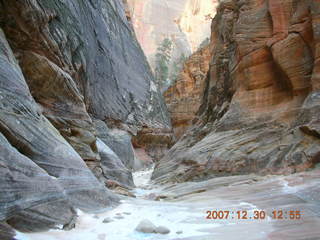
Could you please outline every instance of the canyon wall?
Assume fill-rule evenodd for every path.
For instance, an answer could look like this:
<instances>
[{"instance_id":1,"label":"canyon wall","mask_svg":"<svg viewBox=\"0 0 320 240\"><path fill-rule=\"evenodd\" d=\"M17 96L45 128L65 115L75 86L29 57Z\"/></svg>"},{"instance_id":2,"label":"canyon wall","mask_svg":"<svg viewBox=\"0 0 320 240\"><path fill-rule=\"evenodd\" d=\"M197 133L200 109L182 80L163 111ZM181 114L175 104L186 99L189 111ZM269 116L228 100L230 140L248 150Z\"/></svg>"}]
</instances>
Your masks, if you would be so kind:
<instances>
[{"instance_id":1,"label":"canyon wall","mask_svg":"<svg viewBox=\"0 0 320 240\"><path fill-rule=\"evenodd\" d=\"M203 47L198 50L189 57L184 64L182 69L175 82L164 93L165 100L170 114L175 140L177 140L192 126L194 121L195 121L196 115L200 107L206 86L205 82L209 68L209 64L211 56L212 44Z\"/></svg>"},{"instance_id":2,"label":"canyon wall","mask_svg":"<svg viewBox=\"0 0 320 240\"><path fill-rule=\"evenodd\" d=\"M184 60L187 57L197 50L203 41L205 41L210 35L210 28L211 20L214 16L218 0L165 0L161 1L155 0L147 0L143 1L137 0L126 0L132 15L132 22L138 39L153 69L156 69L156 56L159 47L165 39L169 39L172 43L172 48L169 53L170 57L169 68L170 74L169 78L175 78L177 70L180 70L180 65Z\"/></svg>"},{"instance_id":3,"label":"canyon wall","mask_svg":"<svg viewBox=\"0 0 320 240\"><path fill-rule=\"evenodd\" d=\"M0 169L1 174L0 217L0 227L8 228L4 221L20 231L41 231L63 225L66 229L72 227L78 209L85 211L97 211L115 204L118 198L105 187L109 180L127 187L133 187L131 171L134 166L135 157L131 143L131 135L139 133L142 128L163 129L170 129L170 123L164 102L156 86L149 66L132 29L122 3L116 0L67 1L29 0L19 1L0 1Z\"/></svg>"},{"instance_id":4,"label":"canyon wall","mask_svg":"<svg viewBox=\"0 0 320 240\"><path fill-rule=\"evenodd\" d=\"M210 40L214 43L208 76L201 106L198 113L196 123L189 132L182 137L162 160L157 164L153 177L159 181L188 181L228 175L253 173L268 174L288 174L314 167L320 161L319 106L320 101L319 82L319 23L320 1L281 0L222 0L212 24L212 35Z\"/></svg>"}]
</instances>

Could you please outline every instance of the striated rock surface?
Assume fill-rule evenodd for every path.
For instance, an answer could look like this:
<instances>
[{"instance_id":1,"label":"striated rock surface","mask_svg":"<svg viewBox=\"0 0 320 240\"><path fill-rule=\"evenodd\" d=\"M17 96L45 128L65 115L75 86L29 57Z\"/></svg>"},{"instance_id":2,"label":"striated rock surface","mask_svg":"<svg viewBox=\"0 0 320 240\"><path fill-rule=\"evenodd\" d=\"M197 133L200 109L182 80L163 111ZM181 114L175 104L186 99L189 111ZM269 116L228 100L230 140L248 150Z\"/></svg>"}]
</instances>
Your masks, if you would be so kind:
<instances>
[{"instance_id":1,"label":"striated rock surface","mask_svg":"<svg viewBox=\"0 0 320 240\"><path fill-rule=\"evenodd\" d=\"M183 68L176 81L164 94L165 100L168 107L168 111L170 112L171 120L175 138L179 139L192 124L200 107L206 86L205 82L209 68L209 64L211 55L211 45L207 45L194 53L189 58L184 64Z\"/></svg>"},{"instance_id":2,"label":"striated rock surface","mask_svg":"<svg viewBox=\"0 0 320 240\"><path fill-rule=\"evenodd\" d=\"M97 145L99 152L101 156L101 165L103 176L102 181L106 181L105 182L107 186L108 180L112 180L117 182L126 187L131 187L134 185L133 180L131 173L131 171L123 164L121 160L115 152L110 148L101 140L98 137L97 141Z\"/></svg>"},{"instance_id":3,"label":"striated rock surface","mask_svg":"<svg viewBox=\"0 0 320 240\"><path fill-rule=\"evenodd\" d=\"M144 126L151 128L170 128L170 123L164 102L155 85L150 68L133 32L132 26L128 21L121 1L111 0L75 1L20 0L22 1L0 1L0 39L0 155L1 189L4 189L0 196L0 222L4 222L21 231L42 231L62 225L69 229L76 217L76 209L87 211L96 211L104 209L117 202L117 197L104 186L105 181L117 177L122 184L133 185L130 169L132 164L132 145L127 144L127 152L121 149L118 157L102 140L97 147L97 132L93 121L118 122L125 126L127 131L135 134ZM114 175L116 168L121 174ZM99 183L97 176L104 184ZM129 136L124 141L129 142Z\"/></svg>"},{"instance_id":4,"label":"striated rock surface","mask_svg":"<svg viewBox=\"0 0 320 240\"><path fill-rule=\"evenodd\" d=\"M318 1L307 1L247 0L243 1L225 0L220 3L212 25L212 40L215 44L212 53L212 58L204 96L198 117L199 121L187 135L183 137L157 165L152 178L165 181L182 181L234 174L257 173L265 174L272 173L291 173L307 169L320 162L319 115L319 72L318 65L319 43L318 18L320 6Z\"/></svg>"},{"instance_id":5,"label":"striated rock surface","mask_svg":"<svg viewBox=\"0 0 320 240\"><path fill-rule=\"evenodd\" d=\"M4 192L1 194L0 217L2 221L8 219L9 224L22 231L37 231L60 225L65 225L75 217L74 207L89 211L104 208L117 199L102 186L86 166L82 159L43 115L38 105L31 96L27 84L2 31L0 31L0 47L1 51L0 60L0 75L1 99L0 106L1 154L2 188ZM52 218L44 217L49 214Z\"/></svg>"},{"instance_id":6,"label":"striated rock surface","mask_svg":"<svg viewBox=\"0 0 320 240\"><path fill-rule=\"evenodd\" d=\"M95 120L94 123L97 133L97 136L106 144L118 155L122 162L127 168L132 170L134 167L134 163L135 159L134 150L131 141L131 135L127 132L126 131L114 128L112 129L108 128L107 124L102 121L98 120Z\"/></svg>"},{"instance_id":7,"label":"striated rock surface","mask_svg":"<svg viewBox=\"0 0 320 240\"><path fill-rule=\"evenodd\" d=\"M173 145L173 133L171 128L155 128L143 127L136 136L133 136L132 141L134 148L138 150L142 154L142 159L145 164L149 162L147 158L151 158L151 161L158 161L167 153L169 148ZM147 156L143 156L144 155L141 150L147 154Z\"/></svg>"},{"instance_id":8,"label":"striated rock surface","mask_svg":"<svg viewBox=\"0 0 320 240\"><path fill-rule=\"evenodd\" d=\"M6 240L14 240L15 233L13 229L8 225L5 223L1 223L0 221L0 235L1 239Z\"/></svg>"},{"instance_id":9,"label":"striated rock surface","mask_svg":"<svg viewBox=\"0 0 320 240\"><path fill-rule=\"evenodd\" d=\"M159 124L167 122L165 114L160 108L161 100L157 93L157 89L152 86L153 79L148 65L138 43L135 38L131 28L127 21L121 2L112 0L96 1L81 3L71 1L58 3L42 0L38 0L29 5L27 0L18 4L12 1L3 3L2 25L10 44L17 55L22 55L29 51L39 54L58 66L71 76L84 98L87 110L94 117L103 120L109 118L132 124L143 123L153 123L153 119L157 119ZM28 69L32 72L38 71L34 65L25 65L22 69ZM52 99L51 108L57 107L58 103ZM155 99L149 108L150 98ZM87 18L96 14L98 17ZM43 72L47 69L45 62ZM66 89L65 85L60 87ZM109 104L100 104L105 102Z\"/></svg>"}]
</instances>

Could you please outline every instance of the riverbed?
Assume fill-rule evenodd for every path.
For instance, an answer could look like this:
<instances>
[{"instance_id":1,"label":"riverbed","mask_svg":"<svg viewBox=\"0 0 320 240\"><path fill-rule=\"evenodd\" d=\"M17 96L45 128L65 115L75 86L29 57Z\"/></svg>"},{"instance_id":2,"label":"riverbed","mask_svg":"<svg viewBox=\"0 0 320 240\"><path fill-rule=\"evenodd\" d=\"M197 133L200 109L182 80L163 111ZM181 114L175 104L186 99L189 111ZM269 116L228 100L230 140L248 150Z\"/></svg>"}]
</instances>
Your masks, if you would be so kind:
<instances>
[{"instance_id":1,"label":"riverbed","mask_svg":"<svg viewBox=\"0 0 320 240\"><path fill-rule=\"evenodd\" d=\"M252 240L276 239L283 240L320 240L320 171L318 170L287 176L266 176L262 177L254 175L237 176L217 178L201 182L184 183L165 185L158 185L150 182L152 168L133 173L136 187L132 192L137 198L123 197L119 206L107 212L98 214L88 214L78 211L79 218L75 229L70 231L54 230L42 233L24 234L18 233L17 240L159 240L173 240L177 239L190 240L237 240L241 239ZM140 233L134 229L143 219L147 219L157 226L164 226L170 229L170 233L165 235ZM223 216L224 219L207 219L209 211L218 211L229 212L229 217ZM262 211L266 213L265 219L254 219L254 213ZM273 211L283 211L283 219L274 219ZM300 219L290 219L292 211L299 211ZM236 212L247 213L246 219L240 218ZM102 223L106 218L110 223Z\"/></svg>"}]
</instances>

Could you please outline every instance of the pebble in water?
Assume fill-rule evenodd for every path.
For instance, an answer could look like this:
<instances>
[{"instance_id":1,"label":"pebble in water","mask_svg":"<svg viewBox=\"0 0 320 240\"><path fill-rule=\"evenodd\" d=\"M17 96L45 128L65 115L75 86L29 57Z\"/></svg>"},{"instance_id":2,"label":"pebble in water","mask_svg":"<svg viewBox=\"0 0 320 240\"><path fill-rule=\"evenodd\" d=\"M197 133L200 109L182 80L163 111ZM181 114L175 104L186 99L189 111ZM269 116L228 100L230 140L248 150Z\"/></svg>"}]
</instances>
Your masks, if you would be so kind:
<instances>
[{"instance_id":1,"label":"pebble in water","mask_svg":"<svg viewBox=\"0 0 320 240\"><path fill-rule=\"evenodd\" d=\"M163 226L159 226L155 229L156 233L161 234L169 234L170 232L170 231L167 227Z\"/></svg>"},{"instance_id":2,"label":"pebble in water","mask_svg":"<svg viewBox=\"0 0 320 240\"><path fill-rule=\"evenodd\" d=\"M104 219L103 222L104 223L109 223L113 221L111 218L108 217Z\"/></svg>"},{"instance_id":3,"label":"pebble in water","mask_svg":"<svg viewBox=\"0 0 320 240\"><path fill-rule=\"evenodd\" d=\"M136 231L144 233L150 233L165 234L169 234L170 232L170 231L167 227L163 226L159 226L157 227L150 221L146 219L144 220L142 220L136 228Z\"/></svg>"}]
</instances>

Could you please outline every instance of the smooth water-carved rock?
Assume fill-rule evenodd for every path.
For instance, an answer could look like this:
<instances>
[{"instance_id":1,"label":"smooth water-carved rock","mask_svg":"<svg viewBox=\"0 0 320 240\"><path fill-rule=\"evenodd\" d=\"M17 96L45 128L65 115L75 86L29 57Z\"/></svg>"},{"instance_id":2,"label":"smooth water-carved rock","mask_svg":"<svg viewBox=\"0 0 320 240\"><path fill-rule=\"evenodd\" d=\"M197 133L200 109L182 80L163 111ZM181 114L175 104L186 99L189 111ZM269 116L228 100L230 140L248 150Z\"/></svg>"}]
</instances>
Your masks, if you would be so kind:
<instances>
[{"instance_id":1,"label":"smooth water-carved rock","mask_svg":"<svg viewBox=\"0 0 320 240\"><path fill-rule=\"evenodd\" d=\"M134 186L131 170L132 172L135 160L135 156L132 144L131 143L131 136L126 132L121 130L115 129L109 129L106 124L102 121L98 120L94 120L94 125L96 129L97 137L97 145L101 158L100 165L93 168L93 170L101 181L105 182L107 184L108 180L112 180L118 182L118 184L130 187ZM99 170L101 172L99 175Z\"/></svg>"},{"instance_id":2,"label":"smooth water-carved rock","mask_svg":"<svg viewBox=\"0 0 320 240\"><path fill-rule=\"evenodd\" d=\"M163 226L158 226L157 228L156 226L155 232L159 234L165 234L163 235L168 234L170 233L170 231L167 227Z\"/></svg>"},{"instance_id":3,"label":"smooth water-carved rock","mask_svg":"<svg viewBox=\"0 0 320 240\"><path fill-rule=\"evenodd\" d=\"M166 113L163 108L163 101L156 89L152 88L153 78L149 66L141 49L127 20L121 1L110 0L83 2L71 1L54 3L44 0L38 0L31 3L27 1L18 2L2 2L2 19L1 24L14 51L18 56L26 51L31 51L46 58L62 69L73 78L83 96L88 112L98 119L104 119L109 118L133 124L156 124L165 125L169 123Z\"/></svg>"},{"instance_id":4,"label":"smooth water-carved rock","mask_svg":"<svg viewBox=\"0 0 320 240\"><path fill-rule=\"evenodd\" d=\"M131 135L127 132L123 130L117 129L116 128L112 129L108 128L107 124L102 121L98 120L94 120L94 125L96 129L97 136L109 147L116 153L121 160L124 166L128 167L127 168L132 170L134 168L135 160L135 156L133 147L131 141Z\"/></svg>"},{"instance_id":5,"label":"smooth water-carved rock","mask_svg":"<svg viewBox=\"0 0 320 240\"><path fill-rule=\"evenodd\" d=\"M21 71L7 42L1 30L0 43L1 52L0 59L0 89L1 93L0 110L1 151L1 164L3 168L3 187L6 191L1 197L1 220L7 220L13 226L22 231L44 230L54 226L67 224L75 215L73 208L79 208L85 210L94 210L104 208L116 200L97 180L80 157L43 115L39 107L32 97ZM46 214L53 218L45 218Z\"/></svg>"},{"instance_id":6,"label":"smooth water-carved rock","mask_svg":"<svg viewBox=\"0 0 320 240\"><path fill-rule=\"evenodd\" d=\"M32 95L35 99L42 107L43 113L58 130L62 135L80 155L85 160L95 161L99 159L99 157L95 144L96 139L94 133L94 128L91 119L88 114L84 102L84 98L71 76L55 64L45 57L32 52L24 51L19 63L22 67L23 72Z\"/></svg>"},{"instance_id":7,"label":"smooth water-carved rock","mask_svg":"<svg viewBox=\"0 0 320 240\"><path fill-rule=\"evenodd\" d=\"M170 128L157 128L143 127L137 134L136 136L133 136L132 140L133 146L137 149L143 149L143 150L152 160L153 161L158 161L166 154L168 150L173 144L173 136L172 129ZM147 161L149 160L145 159L145 163L149 162ZM143 155L142 158L144 158Z\"/></svg>"},{"instance_id":8,"label":"smooth water-carved rock","mask_svg":"<svg viewBox=\"0 0 320 240\"><path fill-rule=\"evenodd\" d=\"M6 240L14 240L15 233L13 229L7 224L5 223L1 223L0 221L0 235L1 239Z\"/></svg>"},{"instance_id":9,"label":"smooth water-carved rock","mask_svg":"<svg viewBox=\"0 0 320 240\"><path fill-rule=\"evenodd\" d=\"M150 68L134 34L131 23L129 23L121 1L108 0L84 2L72 1L52 3L46 0L29 1L25 0L18 2L1 2L0 13L0 25L3 29L17 59L25 77L32 96L44 115L53 125L87 164L97 175L101 176L100 156L97 149L95 128L92 120L101 120L107 122L116 122L127 126L126 131L136 134L143 127L162 129L170 128L170 121L164 101L155 84ZM131 148L118 146L119 151L114 150L129 169L133 167L135 159ZM129 142L129 135L123 132L117 137L124 136L120 141Z\"/></svg>"},{"instance_id":10,"label":"smooth water-carved rock","mask_svg":"<svg viewBox=\"0 0 320 240\"><path fill-rule=\"evenodd\" d=\"M142 220L138 225L135 230L139 232L146 233L155 233L156 231L156 227L150 220L146 219L144 220Z\"/></svg>"},{"instance_id":11,"label":"smooth water-carved rock","mask_svg":"<svg viewBox=\"0 0 320 240\"><path fill-rule=\"evenodd\" d=\"M58 179L54 178L50 176L30 159L18 152L4 137L0 132L0 158L1 166L0 171L2 176L0 183L2 191L0 199L0 220L7 220L10 224L21 231L36 231L45 230L51 227L68 224L75 215L75 211L69 201L67 196L63 193L64 189L60 185ZM45 214L49 214L52 218L46 218Z\"/></svg>"},{"instance_id":12,"label":"smooth water-carved rock","mask_svg":"<svg viewBox=\"0 0 320 240\"><path fill-rule=\"evenodd\" d=\"M106 145L103 141L98 138L97 141L97 145L101 158L101 166L104 178L107 180L113 180L118 182L123 185L131 187L134 185L132 175L129 169L124 165L120 159L113 150Z\"/></svg>"},{"instance_id":13,"label":"smooth water-carved rock","mask_svg":"<svg viewBox=\"0 0 320 240\"><path fill-rule=\"evenodd\" d=\"M319 84L318 53L319 44L318 21L319 3L315 1L287 1L267 0L259 1L253 0L241 1L230 0L221 2L212 25L212 41L214 45L208 78L196 125L175 145L156 167L153 177L164 181L182 181L208 178L226 175L252 173L252 172L264 174L275 173L291 173L307 169L319 162L320 142L318 131L319 120L317 109Z\"/></svg>"},{"instance_id":14,"label":"smooth water-carved rock","mask_svg":"<svg viewBox=\"0 0 320 240\"><path fill-rule=\"evenodd\" d=\"M70 224L74 221L75 213L74 208L89 211L105 209L117 201L117 198L98 181L90 170L98 169L100 178L105 161L125 169L120 158L116 157L108 160L103 150L99 153L96 143L97 139L92 119L119 121L135 129L142 126L157 127L169 127L170 123L163 100L154 85L152 74L142 51L136 40L131 26L128 22L121 2L112 0L94 1L61 1L55 2L44 0L29 1L23 0L18 2L14 1L0 1L0 25L6 36L1 31L0 52L0 129L4 143L1 150L1 164L7 173L2 184L8 187L8 194L1 195L1 202L10 204L1 205L1 221L8 220L9 224L22 231L38 231ZM128 169L118 177L129 186L133 184L131 174ZM17 186L23 187L25 192L11 194ZM27 170L16 172L22 161ZM11 183L16 177L20 182L15 182L16 186ZM130 156L123 161L131 162ZM110 170L107 179L113 176ZM10 158L2 154L9 152Z\"/></svg>"}]
</instances>

